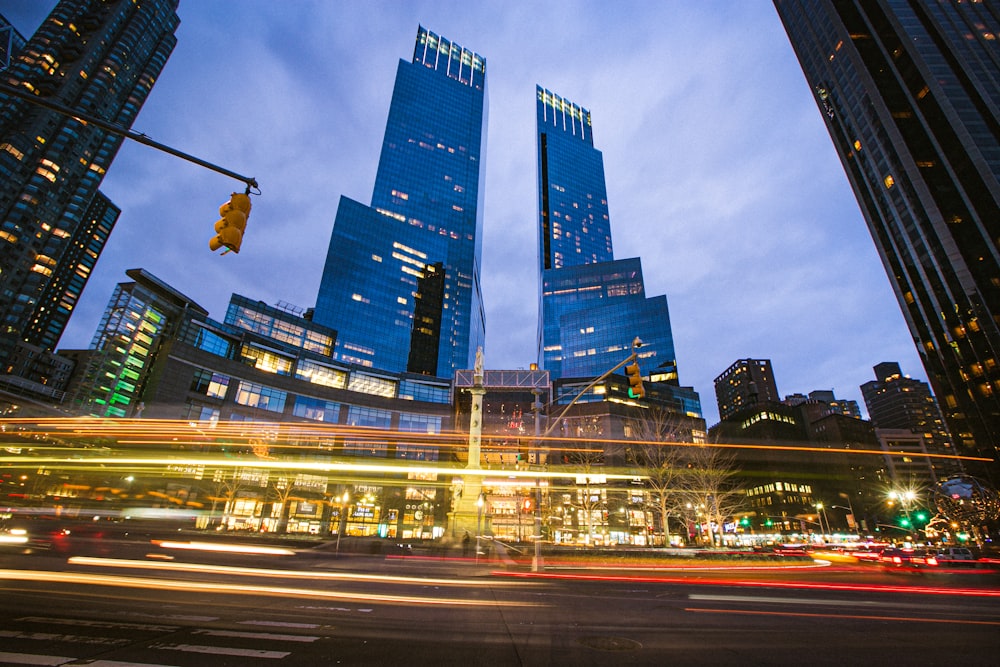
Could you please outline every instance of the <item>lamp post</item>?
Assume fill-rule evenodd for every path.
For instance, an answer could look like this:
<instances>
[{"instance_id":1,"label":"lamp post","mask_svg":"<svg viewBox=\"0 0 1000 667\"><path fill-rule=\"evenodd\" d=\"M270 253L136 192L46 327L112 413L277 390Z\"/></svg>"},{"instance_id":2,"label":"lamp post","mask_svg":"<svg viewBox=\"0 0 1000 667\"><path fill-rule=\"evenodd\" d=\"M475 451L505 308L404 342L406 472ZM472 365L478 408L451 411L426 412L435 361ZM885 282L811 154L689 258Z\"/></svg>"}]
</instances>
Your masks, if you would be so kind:
<instances>
[{"instance_id":1,"label":"lamp post","mask_svg":"<svg viewBox=\"0 0 1000 667\"><path fill-rule=\"evenodd\" d=\"M855 533L858 532L857 528L858 524L852 507L847 506L831 505L830 508L837 508L847 510L849 514L850 519L848 523L848 527L853 529Z\"/></svg>"},{"instance_id":2,"label":"lamp post","mask_svg":"<svg viewBox=\"0 0 1000 667\"><path fill-rule=\"evenodd\" d=\"M817 502L815 506L820 524L821 532L824 532L826 534L830 534L832 531L829 524L828 518L826 518L826 525L824 528L824 520L825 516L824 505L822 502ZM824 539L825 542L825 536Z\"/></svg>"},{"instance_id":3,"label":"lamp post","mask_svg":"<svg viewBox=\"0 0 1000 667\"><path fill-rule=\"evenodd\" d=\"M338 531L336 546L336 555L339 556L341 538L346 528L346 509L349 498L349 492L345 490L343 494L339 499L341 501L340 514L340 523Z\"/></svg>"},{"instance_id":4,"label":"lamp post","mask_svg":"<svg viewBox=\"0 0 1000 667\"><path fill-rule=\"evenodd\" d=\"M481 532L482 514L485 501L483 493L480 493L476 501L477 511L477 520L476 543L476 562L478 563L480 552L480 538Z\"/></svg>"}]
</instances>

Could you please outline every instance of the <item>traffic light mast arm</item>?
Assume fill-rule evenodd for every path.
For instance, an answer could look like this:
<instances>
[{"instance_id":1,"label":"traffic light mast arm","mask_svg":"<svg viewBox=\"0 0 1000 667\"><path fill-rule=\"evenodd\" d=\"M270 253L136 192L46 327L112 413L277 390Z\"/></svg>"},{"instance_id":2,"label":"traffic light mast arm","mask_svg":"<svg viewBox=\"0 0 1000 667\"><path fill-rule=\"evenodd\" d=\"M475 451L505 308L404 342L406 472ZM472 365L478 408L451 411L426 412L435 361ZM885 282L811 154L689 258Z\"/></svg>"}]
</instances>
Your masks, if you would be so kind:
<instances>
[{"instance_id":1,"label":"traffic light mast arm","mask_svg":"<svg viewBox=\"0 0 1000 667\"><path fill-rule=\"evenodd\" d=\"M248 194L255 189L259 195L259 185L253 177L247 177L155 141L144 135L78 111L69 108L6 84L0 84L0 92L4 93L47 109L92 125L113 134L136 141L242 182L246 184Z\"/></svg>"},{"instance_id":2,"label":"traffic light mast arm","mask_svg":"<svg viewBox=\"0 0 1000 667\"><path fill-rule=\"evenodd\" d=\"M637 360L637 353L635 350L642 344L639 340L639 345L633 344L633 352L625 359L595 379L577 394L540 437L545 438L552 432L569 410L583 395L597 384L627 364Z\"/></svg>"}]
</instances>

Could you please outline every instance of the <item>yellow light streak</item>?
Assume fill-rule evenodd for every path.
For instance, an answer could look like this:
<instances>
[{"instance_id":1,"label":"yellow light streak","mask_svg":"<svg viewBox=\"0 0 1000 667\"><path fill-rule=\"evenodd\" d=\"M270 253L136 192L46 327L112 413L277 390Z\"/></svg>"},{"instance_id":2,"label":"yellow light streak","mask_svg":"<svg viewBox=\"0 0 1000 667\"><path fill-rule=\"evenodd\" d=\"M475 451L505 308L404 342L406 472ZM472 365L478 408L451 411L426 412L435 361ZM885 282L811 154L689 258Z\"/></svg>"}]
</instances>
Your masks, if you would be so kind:
<instances>
[{"instance_id":1,"label":"yellow light streak","mask_svg":"<svg viewBox=\"0 0 1000 667\"><path fill-rule=\"evenodd\" d=\"M284 548L252 545L230 544L199 542L155 541L153 543L165 549L189 550L246 554L267 555L295 555L295 551Z\"/></svg>"},{"instance_id":2,"label":"yellow light streak","mask_svg":"<svg viewBox=\"0 0 1000 667\"><path fill-rule=\"evenodd\" d=\"M312 580L381 582L386 583L414 585L459 586L471 586L478 587L482 585L482 579L471 579L420 577L369 574L348 572L299 571L268 568L256 568L188 563L151 561L76 556L68 559L69 564L102 567L114 567L168 571L199 572L261 577L300 578ZM506 586L506 582L490 582L491 586L497 585ZM517 588L529 582L514 581Z\"/></svg>"},{"instance_id":3,"label":"yellow light streak","mask_svg":"<svg viewBox=\"0 0 1000 667\"><path fill-rule=\"evenodd\" d=\"M289 587L249 585L245 583L235 584L225 584L206 582L189 582L116 575L96 575L91 572L81 573L2 569L0 573L0 580L40 582L94 586L102 586L187 592L203 592L242 595L255 595L360 601L417 605L473 607L511 607L544 606L537 603L506 602L494 600L475 600L459 598L436 598L365 593L349 593Z\"/></svg>"}]
</instances>

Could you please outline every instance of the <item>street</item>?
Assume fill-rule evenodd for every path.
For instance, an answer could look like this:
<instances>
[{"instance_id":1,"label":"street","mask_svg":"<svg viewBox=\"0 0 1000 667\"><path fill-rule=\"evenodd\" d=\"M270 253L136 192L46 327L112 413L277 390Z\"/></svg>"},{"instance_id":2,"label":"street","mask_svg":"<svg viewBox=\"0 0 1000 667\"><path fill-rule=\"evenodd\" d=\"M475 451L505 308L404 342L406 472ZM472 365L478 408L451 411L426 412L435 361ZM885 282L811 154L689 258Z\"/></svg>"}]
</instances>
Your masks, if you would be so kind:
<instances>
[{"instance_id":1,"label":"street","mask_svg":"<svg viewBox=\"0 0 1000 667\"><path fill-rule=\"evenodd\" d=\"M231 554L182 549L170 553L141 542L117 546L115 555L0 554L0 663L47 665L274 665L663 665L711 665L856 664L878 660L887 664L994 664L1000 643L1000 578L986 572L899 573L838 567L628 571L609 569L575 568L538 571L474 559L320 554Z\"/></svg>"}]
</instances>

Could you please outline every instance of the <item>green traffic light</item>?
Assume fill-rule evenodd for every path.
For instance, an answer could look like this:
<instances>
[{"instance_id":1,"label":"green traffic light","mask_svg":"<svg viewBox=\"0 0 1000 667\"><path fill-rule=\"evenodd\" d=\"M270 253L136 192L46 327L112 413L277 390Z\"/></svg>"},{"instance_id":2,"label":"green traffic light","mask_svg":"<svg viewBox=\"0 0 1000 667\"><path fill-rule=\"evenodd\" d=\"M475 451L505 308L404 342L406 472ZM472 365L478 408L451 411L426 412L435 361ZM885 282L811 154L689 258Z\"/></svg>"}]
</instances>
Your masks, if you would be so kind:
<instances>
[{"instance_id":1,"label":"green traffic light","mask_svg":"<svg viewBox=\"0 0 1000 667\"><path fill-rule=\"evenodd\" d=\"M910 525L910 520L907 518L901 518L899 521L900 525L907 527Z\"/></svg>"}]
</instances>

